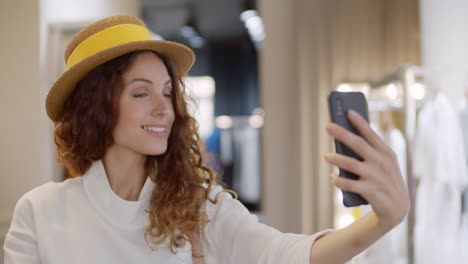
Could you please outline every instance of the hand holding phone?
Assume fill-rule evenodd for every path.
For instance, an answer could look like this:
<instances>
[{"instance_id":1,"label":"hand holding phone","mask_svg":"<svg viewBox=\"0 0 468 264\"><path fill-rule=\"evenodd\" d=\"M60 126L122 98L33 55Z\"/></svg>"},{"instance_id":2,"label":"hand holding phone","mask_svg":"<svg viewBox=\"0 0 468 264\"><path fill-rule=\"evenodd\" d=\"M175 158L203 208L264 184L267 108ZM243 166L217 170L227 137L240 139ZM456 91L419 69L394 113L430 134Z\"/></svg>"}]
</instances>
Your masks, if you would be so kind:
<instances>
[{"instance_id":1,"label":"hand holding phone","mask_svg":"<svg viewBox=\"0 0 468 264\"><path fill-rule=\"evenodd\" d=\"M364 96L361 92L340 92L334 91L329 95L328 100L329 111L332 122L337 124L345 128L355 134L360 136L359 132L355 129L347 117L347 112L351 109L355 111L368 121L368 117L367 102ZM368 203L360 194L343 191L343 203L346 207L350 207L368 204ZM335 139L335 149L337 153L351 157L361 161L364 160L359 155L349 148L346 145ZM339 171L339 176L355 180L359 180L359 176L340 168Z\"/></svg>"}]
</instances>

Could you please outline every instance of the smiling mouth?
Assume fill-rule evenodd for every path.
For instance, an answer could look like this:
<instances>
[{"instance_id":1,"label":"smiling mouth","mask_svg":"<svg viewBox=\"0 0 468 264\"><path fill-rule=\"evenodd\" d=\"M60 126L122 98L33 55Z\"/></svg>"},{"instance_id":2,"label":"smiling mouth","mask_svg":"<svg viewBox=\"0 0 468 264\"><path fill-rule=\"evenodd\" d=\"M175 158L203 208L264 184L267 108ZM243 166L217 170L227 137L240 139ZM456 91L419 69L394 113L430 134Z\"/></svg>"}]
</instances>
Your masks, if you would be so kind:
<instances>
[{"instance_id":1,"label":"smiling mouth","mask_svg":"<svg viewBox=\"0 0 468 264\"><path fill-rule=\"evenodd\" d=\"M157 132L161 133L166 132L166 127L160 126L142 126L142 130L143 129L150 132Z\"/></svg>"}]
</instances>

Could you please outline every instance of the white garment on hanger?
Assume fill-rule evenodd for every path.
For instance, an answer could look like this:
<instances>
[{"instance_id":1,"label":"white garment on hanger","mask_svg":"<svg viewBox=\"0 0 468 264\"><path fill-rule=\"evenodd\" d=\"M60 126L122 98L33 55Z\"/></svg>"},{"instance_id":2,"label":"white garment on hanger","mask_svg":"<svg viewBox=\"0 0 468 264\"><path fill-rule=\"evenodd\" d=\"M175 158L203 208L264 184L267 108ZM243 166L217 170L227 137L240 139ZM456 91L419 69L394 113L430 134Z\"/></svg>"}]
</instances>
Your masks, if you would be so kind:
<instances>
[{"instance_id":1,"label":"white garment on hanger","mask_svg":"<svg viewBox=\"0 0 468 264\"><path fill-rule=\"evenodd\" d=\"M460 240L459 244L462 249L468 249L468 188L465 188L464 193L464 207L463 209L464 211L462 219L462 223L459 240ZM468 154L468 103L466 97L463 103L461 110L460 108L459 116L464 140L464 144L465 154ZM462 257L463 263L468 263L468 250L462 250ZM467 167L468 165L468 155L466 155L467 161Z\"/></svg>"},{"instance_id":2,"label":"white garment on hanger","mask_svg":"<svg viewBox=\"0 0 468 264\"><path fill-rule=\"evenodd\" d=\"M462 218L462 222L461 229L459 237L459 247L461 251L461 263L468 263L468 216L468 212L464 212Z\"/></svg>"},{"instance_id":3,"label":"white garment on hanger","mask_svg":"<svg viewBox=\"0 0 468 264\"><path fill-rule=\"evenodd\" d=\"M391 243L392 255L394 258L395 263L406 263L408 256L408 248L407 229L408 225L407 216L403 221L388 233L388 237ZM407 164L406 145L406 141L401 131L395 128L392 128L384 133L384 140L391 148L395 152L400 169L403 178L407 183Z\"/></svg>"},{"instance_id":4,"label":"white garment on hanger","mask_svg":"<svg viewBox=\"0 0 468 264\"><path fill-rule=\"evenodd\" d=\"M234 184L237 188L239 196L243 201L254 203L259 203L261 198L260 168L260 138L258 129L254 128L247 124L246 126L238 127L234 135L234 143L237 150L237 158L238 163L234 167Z\"/></svg>"},{"instance_id":5,"label":"white garment on hanger","mask_svg":"<svg viewBox=\"0 0 468 264\"><path fill-rule=\"evenodd\" d=\"M460 124L456 113L443 94L439 94L434 99L427 103L419 113L418 124L415 140L414 158L414 175L420 179L416 197L416 214L414 235L415 247L415 264L460 263L461 250L457 239L459 235L461 221L461 193L467 184L467 168L462 134Z\"/></svg>"},{"instance_id":6,"label":"white garment on hanger","mask_svg":"<svg viewBox=\"0 0 468 264\"><path fill-rule=\"evenodd\" d=\"M393 128L383 133L383 139L386 144L394 151L397 157L398 162L402 176L405 181L407 180L407 173L406 150L406 141L404 137L404 136L400 130L396 128Z\"/></svg>"},{"instance_id":7,"label":"white garment on hanger","mask_svg":"<svg viewBox=\"0 0 468 264\"><path fill-rule=\"evenodd\" d=\"M468 153L468 106L466 102L465 102L459 112L459 117L462 130L463 134L464 141L464 145L465 153ZM468 164L468 154L467 156L467 166Z\"/></svg>"}]
</instances>

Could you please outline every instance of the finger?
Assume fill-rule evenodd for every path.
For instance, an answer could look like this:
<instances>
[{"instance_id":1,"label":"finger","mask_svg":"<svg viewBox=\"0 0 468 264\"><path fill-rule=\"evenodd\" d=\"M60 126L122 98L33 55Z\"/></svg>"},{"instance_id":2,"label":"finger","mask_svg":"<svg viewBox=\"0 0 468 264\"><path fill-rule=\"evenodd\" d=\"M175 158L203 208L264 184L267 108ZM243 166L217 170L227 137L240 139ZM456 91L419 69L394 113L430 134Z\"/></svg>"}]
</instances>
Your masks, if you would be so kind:
<instances>
[{"instance_id":1,"label":"finger","mask_svg":"<svg viewBox=\"0 0 468 264\"><path fill-rule=\"evenodd\" d=\"M332 175L333 182L335 186L344 191L355 193L361 195L365 199L373 206L377 205L383 202L388 202L389 199L385 198L386 194L375 190L372 184L367 181L363 181L362 179L358 180L354 180L342 177L336 175Z\"/></svg>"},{"instance_id":2,"label":"finger","mask_svg":"<svg viewBox=\"0 0 468 264\"><path fill-rule=\"evenodd\" d=\"M359 176L360 177L366 176L367 174L366 164L354 158L349 157L344 155L333 153L329 153L325 155L325 157L326 161L333 165L334 165L342 169L355 174Z\"/></svg>"},{"instance_id":3,"label":"finger","mask_svg":"<svg viewBox=\"0 0 468 264\"><path fill-rule=\"evenodd\" d=\"M372 158L376 156L376 152L368 142L361 137L355 134L341 126L333 123L330 123L326 128L329 135L333 137L337 140L342 143L355 152L364 159L367 160Z\"/></svg>"},{"instance_id":4,"label":"finger","mask_svg":"<svg viewBox=\"0 0 468 264\"><path fill-rule=\"evenodd\" d=\"M362 194L363 194L366 189L366 185L365 181L359 180L354 180L338 176L336 174L332 174L332 181L334 185L343 191L346 191L356 193L361 195L365 198Z\"/></svg>"},{"instance_id":5,"label":"finger","mask_svg":"<svg viewBox=\"0 0 468 264\"><path fill-rule=\"evenodd\" d=\"M348 118L352 124L369 144L378 149L381 149L386 147L386 145L383 141L375 132L370 126L368 122L358 113L353 110L349 110L347 113Z\"/></svg>"}]
</instances>

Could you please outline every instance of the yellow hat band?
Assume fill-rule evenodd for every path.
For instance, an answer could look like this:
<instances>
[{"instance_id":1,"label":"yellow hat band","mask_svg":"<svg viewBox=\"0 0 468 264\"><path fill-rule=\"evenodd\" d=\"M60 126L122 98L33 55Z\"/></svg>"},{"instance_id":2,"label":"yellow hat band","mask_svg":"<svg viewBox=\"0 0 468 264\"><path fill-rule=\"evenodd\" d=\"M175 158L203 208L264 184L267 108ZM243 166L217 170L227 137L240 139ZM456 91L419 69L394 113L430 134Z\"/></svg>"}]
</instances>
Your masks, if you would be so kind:
<instances>
[{"instance_id":1,"label":"yellow hat band","mask_svg":"<svg viewBox=\"0 0 468 264\"><path fill-rule=\"evenodd\" d=\"M70 55L67 61L67 68L70 68L84 59L100 51L119 45L136 41L143 41L152 39L150 34L146 28L142 26L133 24L119 24L100 31L81 42Z\"/></svg>"}]
</instances>

